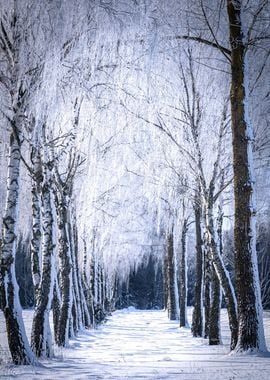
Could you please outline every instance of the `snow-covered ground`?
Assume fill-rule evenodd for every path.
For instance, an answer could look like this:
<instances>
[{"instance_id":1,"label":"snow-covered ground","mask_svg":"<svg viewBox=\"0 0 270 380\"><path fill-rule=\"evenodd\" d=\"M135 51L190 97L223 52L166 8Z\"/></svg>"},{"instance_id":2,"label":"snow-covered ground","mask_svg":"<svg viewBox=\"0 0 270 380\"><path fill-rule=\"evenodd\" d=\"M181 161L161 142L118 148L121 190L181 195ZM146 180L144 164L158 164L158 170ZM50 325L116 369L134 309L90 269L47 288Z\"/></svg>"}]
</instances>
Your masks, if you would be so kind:
<instances>
[{"instance_id":1,"label":"snow-covered ground","mask_svg":"<svg viewBox=\"0 0 270 380\"><path fill-rule=\"evenodd\" d=\"M229 332L225 310L222 311L222 326L223 346L208 346L207 341L199 338L192 338L191 334L189 329L179 329L177 322L168 321L166 313L162 311L140 311L131 309L114 312L107 322L96 330L86 331L70 342L70 348L55 352L56 356L52 361L42 361L43 367L36 368L27 366L14 367L10 364L0 365L0 379L17 379L21 380L44 379L50 380L61 379L71 380L78 379L141 379L224 380L242 379L247 380L270 380L270 357L246 356L236 356L228 355ZM0 353L5 362L9 361L6 337L2 314L0 314ZM270 349L270 312L265 314L265 328L268 346ZM32 311L24 311L24 317L28 334L31 327ZM192 312L189 308L189 317Z\"/></svg>"}]
</instances>

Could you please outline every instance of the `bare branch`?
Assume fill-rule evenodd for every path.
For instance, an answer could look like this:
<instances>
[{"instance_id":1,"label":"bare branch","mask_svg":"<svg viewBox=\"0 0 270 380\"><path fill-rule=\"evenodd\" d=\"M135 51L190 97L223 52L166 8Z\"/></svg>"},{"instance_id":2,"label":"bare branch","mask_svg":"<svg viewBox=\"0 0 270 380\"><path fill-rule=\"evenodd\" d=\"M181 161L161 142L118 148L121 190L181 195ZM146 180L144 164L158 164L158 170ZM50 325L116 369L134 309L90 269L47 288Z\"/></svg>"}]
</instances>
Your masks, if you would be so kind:
<instances>
[{"instance_id":1,"label":"bare branch","mask_svg":"<svg viewBox=\"0 0 270 380\"><path fill-rule=\"evenodd\" d=\"M217 49L221 51L228 61L231 62L231 57L230 59L231 54L231 50L223 46L212 41L210 41L201 37L192 36L186 35L182 35L184 36L178 36L174 37L177 39L181 39L195 41L212 47Z\"/></svg>"}]
</instances>

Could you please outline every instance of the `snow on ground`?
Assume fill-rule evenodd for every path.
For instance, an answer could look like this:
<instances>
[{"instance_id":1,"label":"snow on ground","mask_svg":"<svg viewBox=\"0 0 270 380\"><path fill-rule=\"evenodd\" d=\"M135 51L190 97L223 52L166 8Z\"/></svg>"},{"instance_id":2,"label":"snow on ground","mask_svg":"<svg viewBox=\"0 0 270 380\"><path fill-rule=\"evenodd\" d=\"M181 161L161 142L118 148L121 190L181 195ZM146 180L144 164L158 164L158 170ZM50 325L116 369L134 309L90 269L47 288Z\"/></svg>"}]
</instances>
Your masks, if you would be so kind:
<instances>
[{"instance_id":1,"label":"snow on ground","mask_svg":"<svg viewBox=\"0 0 270 380\"><path fill-rule=\"evenodd\" d=\"M131 308L113 313L107 323L94 330L83 331L77 338L71 340L69 349L55 350L56 358L50 361L42 361L43 367L36 368L28 366L15 366L8 364L0 366L0 379L39 380L44 379L51 380L64 379L68 380L83 379L135 379L224 380L266 380L270 379L270 358L254 356L236 356L228 355L229 332L225 310L222 310L222 326L223 346L208 346L207 341L200 338L192 338L190 330L178 328L178 322L168 321L165 311L139 311ZM3 316L1 312L0 317L0 354L7 363L9 359ZM270 315L268 311L265 315L265 325L268 347L270 347ZM24 317L28 334L30 331L33 311L24 311ZM191 314L191 309L189 309L189 317Z\"/></svg>"}]
</instances>

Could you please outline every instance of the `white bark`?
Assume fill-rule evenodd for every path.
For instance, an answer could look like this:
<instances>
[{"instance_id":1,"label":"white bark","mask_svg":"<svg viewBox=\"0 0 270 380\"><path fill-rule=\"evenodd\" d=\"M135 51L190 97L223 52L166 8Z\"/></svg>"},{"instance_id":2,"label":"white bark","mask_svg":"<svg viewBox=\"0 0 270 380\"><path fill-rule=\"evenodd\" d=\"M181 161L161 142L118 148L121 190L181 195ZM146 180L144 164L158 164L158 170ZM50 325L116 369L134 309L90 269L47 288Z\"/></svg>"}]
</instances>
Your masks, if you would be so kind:
<instances>
[{"instance_id":1,"label":"white bark","mask_svg":"<svg viewBox=\"0 0 270 380\"><path fill-rule=\"evenodd\" d=\"M21 149L18 134L15 138L14 131L11 133L7 184L7 198L5 210L3 218L3 241L0 253L1 263L1 290L5 317L6 321L8 340L9 346L14 364L38 364L28 342L22 317L22 312L19 297L15 271L16 246L18 213L19 206L20 176ZM17 134L20 131L16 130Z\"/></svg>"}]
</instances>

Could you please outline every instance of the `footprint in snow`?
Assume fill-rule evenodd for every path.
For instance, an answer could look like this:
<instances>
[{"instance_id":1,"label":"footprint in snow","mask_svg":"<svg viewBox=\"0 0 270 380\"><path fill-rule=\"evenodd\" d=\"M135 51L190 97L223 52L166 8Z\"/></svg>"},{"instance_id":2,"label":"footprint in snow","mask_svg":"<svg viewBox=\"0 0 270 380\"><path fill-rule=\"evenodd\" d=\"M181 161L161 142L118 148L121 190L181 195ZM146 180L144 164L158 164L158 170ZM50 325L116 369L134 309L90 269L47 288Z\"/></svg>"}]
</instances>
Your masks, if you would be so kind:
<instances>
[{"instance_id":1,"label":"footprint in snow","mask_svg":"<svg viewBox=\"0 0 270 380\"><path fill-rule=\"evenodd\" d=\"M169 357L164 357L163 360L166 361L171 361L173 360Z\"/></svg>"}]
</instances>

